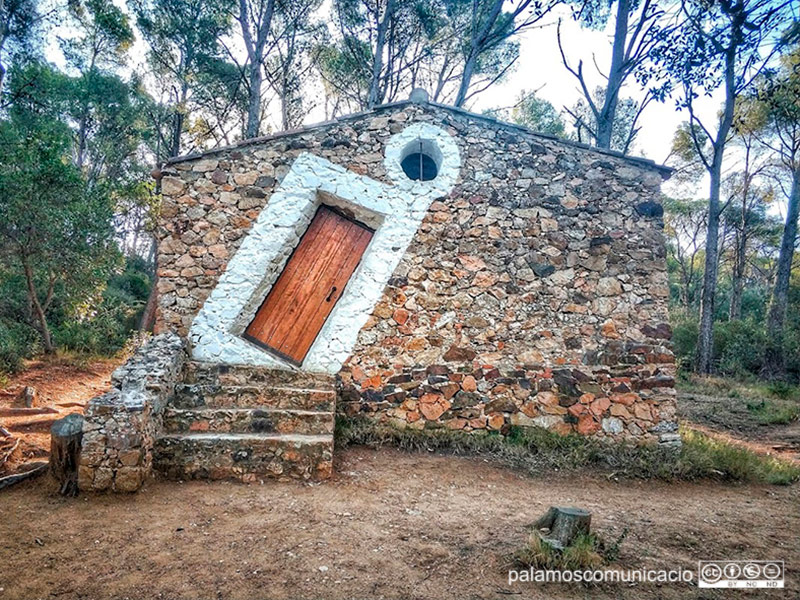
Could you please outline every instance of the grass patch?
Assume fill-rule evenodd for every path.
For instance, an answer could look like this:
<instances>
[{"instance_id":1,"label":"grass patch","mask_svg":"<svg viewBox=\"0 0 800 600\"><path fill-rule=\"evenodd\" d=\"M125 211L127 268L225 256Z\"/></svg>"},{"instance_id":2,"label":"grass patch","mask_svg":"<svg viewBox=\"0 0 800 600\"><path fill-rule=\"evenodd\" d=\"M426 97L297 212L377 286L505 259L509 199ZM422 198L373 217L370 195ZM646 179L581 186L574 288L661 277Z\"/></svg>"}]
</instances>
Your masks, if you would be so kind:
<instances>
[{"instance_id":1,"label":"grass patch","mask_svg":"<svg viewBox=\"0 0 800 600\"><path fill-rule=\"evenodd\" d=\"M526 544L512 555L512 561L515 567L520 568L533 567L537 569L564 570L576 570L595 569L614 562L618 558L621 546L628 533L627 527L616 540L611 543L606 543L597 533L580 534L571 544L562 550L556 548L543 538L538 531L533 531L530 535Z\"/></svg>"},{"instance_id":2,"label":"grass patch","mask_svg":"<svg viewBox=\"0 0 800 600\"><path fill-rule=\"evenodd\" d=\"M631 443L609 443L575 434L562 436L538 427L514 427L506 437L495 432L464 433L441 428L420 430L400 429L363 418L338 417L336 429L336 442L338 446L363 445L373 447L390 446L411 451L483 456L534 475L554 472L568 472L590 469L623 478L658 479L667 481L709 479L786 485L800 479L800 465L760 455L746 448L712 438L690 429L682 428L683 445L679 451L654 445L635 445Z\"/></svg>"},{"instance_id":3,"label":"grass patch","mask_svg":"<svg viewBox=\"0 0 800 600\"><path fill-rule=\"evenodd\" d=\"M744 398L754 400L772 400L800 402L800 386L781 381L768 382L757 380L741 380L727 377L709 376L703 376L690 373L684 373L676 380L676 387L680 392L711 396L734 398Z\"/></svg>"},{"instance_id":4,"label":"grass patch","mask_svg":"<svg viewBox=\"0 0 800 600\"><path fill-rule=\"evenodd\" d=\"M606 563L601 552L601 541L595 534L584 534L577 537L571 545L560 551L541 538L537 532L532 532L527 543L513 555L513 562L515 566L524 568L533 567L539 569L579 570L588 569L595 569Z\"/></svg>"},{"instance_id":5,"label":"grass patch","mask_svg":"<svg viewBox=\"0 0 800 600\"><path fill-rule=\"evenodd\" d=\"M797 420L800 415L800 405L791 403L780 403L772 401L762 400L757 402L749 402L746 404L747 408L756 418L760 424L768 425L779 424L788 424Z\"/></svg>"}]
</instances>

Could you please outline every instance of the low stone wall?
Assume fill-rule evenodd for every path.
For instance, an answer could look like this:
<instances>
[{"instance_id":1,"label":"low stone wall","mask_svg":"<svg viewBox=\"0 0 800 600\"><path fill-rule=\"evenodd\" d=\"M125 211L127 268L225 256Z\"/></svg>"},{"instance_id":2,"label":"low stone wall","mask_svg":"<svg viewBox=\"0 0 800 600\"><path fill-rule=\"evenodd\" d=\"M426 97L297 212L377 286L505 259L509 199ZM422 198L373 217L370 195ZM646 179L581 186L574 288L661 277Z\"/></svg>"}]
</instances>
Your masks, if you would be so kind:
<instances>
[{"instance_id":1,"label":"low stone wall","mask_svg":"<svg viewBox=\"0 0 800 600\"><path fill-rule=\"evenodd\" d=\"M79 474L79 489L86 491L112 490L118 492L132 492L138 490L151 471L153 444L161 428L163 410L174 392L175 385L181 376L185 360L184 341L175 333L166 333L157 336L137 351L131 359L114 371L112 378L112 390L90 401L86 411Z\"/></svg>"},{"instance_id":2,"label":"low stone wall","mask_svg":"<svg viewBox=\"0 0 800 600\"><path fill-rule=\"evenodd\" d=\"M676 415L674 369L665 364L653 364L665 350L659 346L629 345L629 353L635 363L623 366L583 366L572 368L550 368L528 365L504 373L492 366L449 365L443 364L419 368L404 368L369 377L357 368L341 374L339 411L348 416L360 415L401 428L425 429L438 428L465 431L495 430L506 434L511 426L539 426L561 434L576 433L610 439L680 445Z\"/></svg>"}]
</instances>

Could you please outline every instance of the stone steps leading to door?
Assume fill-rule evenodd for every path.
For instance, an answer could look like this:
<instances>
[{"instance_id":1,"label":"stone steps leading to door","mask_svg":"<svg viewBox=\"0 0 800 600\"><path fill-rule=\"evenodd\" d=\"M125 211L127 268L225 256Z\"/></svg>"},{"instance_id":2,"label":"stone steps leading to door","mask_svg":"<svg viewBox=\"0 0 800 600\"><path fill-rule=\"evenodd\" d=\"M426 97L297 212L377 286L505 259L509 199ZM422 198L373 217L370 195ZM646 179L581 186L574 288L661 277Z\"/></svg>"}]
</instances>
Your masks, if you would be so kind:
<instances>
[{"instance_id":1,"label":"stone steps leading to door","mask_svg":"<svg viewBox=\"0 0 800 600\"><path fill-rule=\"evenodd\" d=\"M318 480L330 477L332 468L333 436L329 435L277 434L248 433L188 433L163 435L156 442L154 450L154 468L169 479L233 479L248 482L271 478L296 478L306 480Z\"/></svg>"},{"instance_id":2,"label":"stone steps leading to door","mask_svg":"<svg viewBox=\"0 0 800 600\"><path fill-rule=\"evenodd\" d=\"M187 409L205 407L211 408L260 407L282 409L311 410L333 412L336 395L334 389L298 388L294 387L259 385L227 385L194 383L177 385L173 407Z\"/></svg>"},{"instance_id":3,"label":"stone steps leading to door","mask_svg":"<svg viewBox=\"0 0 800 600\"><path fill-rule=\"evenodd\" d=\"M265 367L242 365L227 365L215 364L197 361L189 361L185 369L185 383L215 384L224 386L233 385L245 386L259 384L267 384L271 386L278 386L315 389L331 389L335 384L335 376L322 373L314 373L295 370L287 370Z\"/></svg>"},{"instance_id":4,"label":"stone steps leading to door","mask_svg":"<svg viewBox=\"0 0 800 600\"><path fill-rule=\"evenodd\" d=\"M163 434L156 440L153 463L155 470L166 477L176 479L233 479L250 482L270 478L315 480L329 478L332 468L335 398L334 378L329 375L243 366L214 365L191 361L184 372L184 382L176 386L174 397L163 413Z\"/></svg>"},{"instance_id":5,"label":"stone steps leading to door","mask_svg":"<svg viewBox=\"0 0 800 600\"><path fill-rule=\"evenodd\" d=\"M311 410L264 408L237 408L208 408L190 409L168 408L165 412L163 424L165 433L212 432L243 433L287 433L328 435L333 433L334 413Z\"/></svg>"}]
</instances>

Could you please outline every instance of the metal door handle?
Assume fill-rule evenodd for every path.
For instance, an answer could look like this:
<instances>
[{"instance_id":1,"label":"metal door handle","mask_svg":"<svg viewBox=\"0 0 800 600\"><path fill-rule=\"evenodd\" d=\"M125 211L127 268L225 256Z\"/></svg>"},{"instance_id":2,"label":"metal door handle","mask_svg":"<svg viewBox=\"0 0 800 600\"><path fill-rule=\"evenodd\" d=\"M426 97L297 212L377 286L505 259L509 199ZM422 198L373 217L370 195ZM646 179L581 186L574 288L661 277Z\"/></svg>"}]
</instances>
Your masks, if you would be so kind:
<instances>
[{"instance_id":1,"label":"metal door handle","mask_svg":"<svg viewBox=\"0 0 800 600\"><path fill-rule=\"evenodd\" d=\"M329 303L332 299L337 289L337 287L335 286L333 286L330 291L325 301Z\"/></svg>"}]
</instances>

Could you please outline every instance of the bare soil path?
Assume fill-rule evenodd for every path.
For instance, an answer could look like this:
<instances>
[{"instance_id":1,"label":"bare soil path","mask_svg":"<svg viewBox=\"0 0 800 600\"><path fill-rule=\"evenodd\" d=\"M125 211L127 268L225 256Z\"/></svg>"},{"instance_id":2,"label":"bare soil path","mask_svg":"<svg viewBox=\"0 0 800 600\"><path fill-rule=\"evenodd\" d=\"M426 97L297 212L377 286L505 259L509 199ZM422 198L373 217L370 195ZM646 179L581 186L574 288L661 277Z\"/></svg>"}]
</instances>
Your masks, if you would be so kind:
<instances>
[{"instance_id":1,"label":"bare soil path","mask_svg":"<svg viewBox=\"0 0 800 600\"><path fill-rule=\"evenodd\" d=\"M83 413L89 400L110 388L110 374L121 361L108 359L92 361L85 365L77 365L53 359L30 361L23 372L11 377L5 385L0 388L0 423L13 437L7 439L0 437L0 443L9 447L19 440L16 450L0 467L0 476L14 473L25 463L32 460L48 460L50 440L49 428L53 421L73 412ZM36 403L32 409L26 409L20 395L26 385L36 389Z\"/></svg>"},{"instance_id":2,"label":"bare soil path","mask_svg":"<svg viewBox=\"0 0 800 600\"><path fill-rule=\"evenodd\" d=\"M748 409L748 404L754 400L744 397L731 397L680 392L678 398L678 414L694 427L706 433L714 434L727 440L740 443L757 452L800 462L800 420L784 424L762 424L754 413Z\"/></svg>"},{"instance_id":3,"label":"bare soil path","mask_svg":"<svg viewBox=\"0 0 800 600\"><path fill-rule=\"evenodd\" d=\"M339 452L335 479L324 484L272 483L258 485L194 482L181 483L152 481L138 494L60 498L47 478L21 484L0 495L0 599L188 599L419 598L424 600L498 598L728 598L732 592L718 594L683 584L631 586L615 584L586 588L573 584L507 584L507 556L527 540L526 526L551 505L579 505L594 512L593 526L604 539L613 540L629 527L617 565L624 568L696 568L696 560L708 558L785 559L788 589L771 592L737 590L737 598L797 598L800 580L800 487L739 486L710 483L682 484L630 481L617 482L586 474L530 478L479 459L356 448Z\"/></svg>"}]
</instances>

